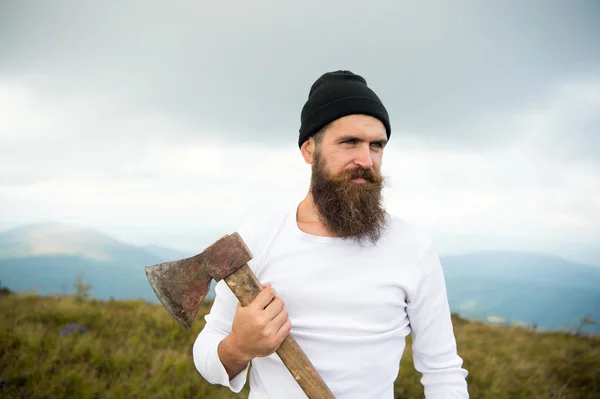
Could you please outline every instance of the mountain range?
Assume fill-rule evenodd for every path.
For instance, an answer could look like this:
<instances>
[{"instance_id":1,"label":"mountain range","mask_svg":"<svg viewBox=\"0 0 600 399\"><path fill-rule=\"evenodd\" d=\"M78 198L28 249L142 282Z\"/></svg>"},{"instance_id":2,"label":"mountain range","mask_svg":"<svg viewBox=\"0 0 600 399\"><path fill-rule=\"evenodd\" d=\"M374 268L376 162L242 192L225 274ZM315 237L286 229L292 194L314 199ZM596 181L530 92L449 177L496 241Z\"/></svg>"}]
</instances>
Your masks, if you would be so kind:
<instances>
[{"instance_id":1,"label":"mountain range","mask_svg":"<svg viewBox=\"0 0 600 399\"><path fill-rule=\"evenodd\" d=\"M71 292L76 276L83 272L83 280L93 286L91 295L100 299L143 299L148 301L157 302L157 298L147 280L144 270L145 266L192 255L183 252L154 245L146 246L137 246L122 242L95 230L58 223L45 223L28 225L0 233L0 283L14 291L35 290L38 294L67 293Z\"/></svg>"},{"instance_id":2,"label":"mountain range","mask_svg":"<svg viewBox=\"0 0 600 399\"><path fill-rule=\"evenodd\" d=\"M600 333L600 268L541 254L504 251L486 251L441 257L452 311L460 314L464 317L489 323L535 325L541 329L560 329L576 327L585 315L598 322L585 328L587 332ZM151 302L159 302L145 277L144 266L187 257L194 254L156 245L138 246L123 242L95 230L61 223L44 223L27 225L0 233L0 284L14 291L34 290L39 294L72 293L75 277L83 272L84 281L92 285L91 296L101 299L141 299ZM207 298L214 297L213 284Z\"/></svg>"}]
</instances>

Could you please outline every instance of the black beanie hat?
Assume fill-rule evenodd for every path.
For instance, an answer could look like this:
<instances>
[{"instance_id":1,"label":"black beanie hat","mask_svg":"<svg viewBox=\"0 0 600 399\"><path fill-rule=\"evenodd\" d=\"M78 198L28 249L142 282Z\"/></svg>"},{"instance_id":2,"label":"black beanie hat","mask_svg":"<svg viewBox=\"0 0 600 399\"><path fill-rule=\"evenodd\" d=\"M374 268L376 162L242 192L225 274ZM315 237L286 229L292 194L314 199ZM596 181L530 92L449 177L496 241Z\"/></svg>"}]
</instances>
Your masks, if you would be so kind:
<instances>
[{"instance_id":1,"label":"black beanie hat","mask_svg":"<svg viewBox=\"0 0 600 399\"><path fill-rule=\"evenodd\" d=\"M388 112L375 92L369 88L365 79L361 76L345 70L339 70L325 73L315 81L311 87L307 101L302 109L298 143L299 147L311 136L316 133L327 124L341 117L353 114L366 114L379 119L385 126L388 140L391 132Z\"/></svg>"}]
</instances>

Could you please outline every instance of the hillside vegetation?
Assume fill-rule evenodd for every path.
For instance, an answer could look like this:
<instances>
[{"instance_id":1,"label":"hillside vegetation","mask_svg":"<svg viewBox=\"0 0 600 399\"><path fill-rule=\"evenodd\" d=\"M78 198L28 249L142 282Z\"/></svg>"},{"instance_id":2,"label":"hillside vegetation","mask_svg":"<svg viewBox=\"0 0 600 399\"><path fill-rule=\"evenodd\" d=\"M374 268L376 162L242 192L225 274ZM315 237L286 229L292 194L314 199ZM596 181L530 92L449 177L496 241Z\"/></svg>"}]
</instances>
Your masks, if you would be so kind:
<instances>
[{"instance_id":1,"label":"hillside vegetation","mask_svg":"<svg viewBox=\"0 0 600 399\"><path fill-rule=\"evenodd\" d=\"M0 397L59 398L247 398L247 384L242 394L236 395L222 387L208 385L195 369L191 357L191 347L196 336L204 325L203 317L209 309L210 303L204 304L193 327L189 332L179 326L161 306L140 301L101 301L75 296L44 296L4 293L0 297ZM468 321L455 317L456 333L460 352L470 373L468 379L471 397L485 399L581 398L600 399L600 338L578 336L566 333L544 333L516 327L496 327ZM424 398L419 380L420 376L413 369L410 338L395 388L395 398Z\"/></svg>"}]
</instances>

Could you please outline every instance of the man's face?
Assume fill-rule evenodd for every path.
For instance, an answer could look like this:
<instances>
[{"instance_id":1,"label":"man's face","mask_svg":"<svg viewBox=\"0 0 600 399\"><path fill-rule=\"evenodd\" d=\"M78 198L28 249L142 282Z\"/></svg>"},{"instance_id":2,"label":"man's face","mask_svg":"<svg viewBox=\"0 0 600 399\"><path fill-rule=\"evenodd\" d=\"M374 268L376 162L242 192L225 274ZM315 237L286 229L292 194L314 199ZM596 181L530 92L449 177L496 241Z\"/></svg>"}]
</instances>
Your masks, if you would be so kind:
<instances>
[{"instance_id":1,"label":"man's face","mask_svg":"<svg viewBox=\"0 0 600 399\"><path fill-rule=\"evenodd\" d=\"M377 119L362 115L351 115L337 120L325 131L319 143L315 143L312 166L311 191L318 215L329 231L341 237L353 238L360 242L366 239L376 243L385 225L386 213L382 204L382 188L385 180L380 174L383 152L387 139L384 125Z\"/></svg>"}]
</instances>

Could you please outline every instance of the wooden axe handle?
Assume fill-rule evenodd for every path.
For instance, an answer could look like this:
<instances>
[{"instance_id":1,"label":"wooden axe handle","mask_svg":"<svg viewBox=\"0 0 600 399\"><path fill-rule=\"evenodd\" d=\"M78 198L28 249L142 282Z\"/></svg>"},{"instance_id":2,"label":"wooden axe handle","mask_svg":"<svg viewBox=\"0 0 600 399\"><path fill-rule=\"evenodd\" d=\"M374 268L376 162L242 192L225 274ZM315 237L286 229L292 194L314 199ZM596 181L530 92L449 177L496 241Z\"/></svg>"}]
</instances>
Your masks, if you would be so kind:
<instances>
[{"instance_id":1,"label":"wooden axe handle","mask_svg":"<svg viewBox=\"0 0 600 399\"><path fill-rule=\"evenodd\" d=\"M303 390L309 399L335 399L334 395L327 386L310 361L291 334L288 334L276 352L279 357ZM237 298L244 307L251 303L263 288L254 274L247 264L244 265L223 279Z\"/></svg>"}]
</instances>

